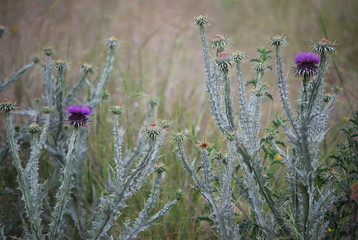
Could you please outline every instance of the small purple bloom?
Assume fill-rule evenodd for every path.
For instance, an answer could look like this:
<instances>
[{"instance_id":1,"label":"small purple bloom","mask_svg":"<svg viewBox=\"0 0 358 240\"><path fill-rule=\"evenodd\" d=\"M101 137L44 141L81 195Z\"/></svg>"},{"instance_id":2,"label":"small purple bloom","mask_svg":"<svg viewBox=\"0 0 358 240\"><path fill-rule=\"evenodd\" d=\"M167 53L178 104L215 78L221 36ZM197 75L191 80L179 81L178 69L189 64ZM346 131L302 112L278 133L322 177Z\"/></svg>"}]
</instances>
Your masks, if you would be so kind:
<instances>
[{"instance_id":1,"label":"small purple bloom","mask_svg":"<svg viewBox=\"0 0 358 240\"><path fill-rule=\"evenodd\" d=\"M320 62L320 58L317 54L305 52L301 52L303 53L300 53L295 56L295 60L296 66L295 71L298 76L309 77L313 75L316 75L318 71L318 65Z\"/></svg>"},{"instance_id":2,"label":"small purple bloom","mask_svg":"<svg viewBox=\"0 0 358 240\"><path fill-rule=\"evenodd\" d=\"M92 108L88 106L82 105L69 105L68 107L67 105L66 111L69 115L67 119L67 123L72 126L77 127L84 126L88 124L89 118L88 116L91 115L92 111Z\"/></svg>"}]
</instances>

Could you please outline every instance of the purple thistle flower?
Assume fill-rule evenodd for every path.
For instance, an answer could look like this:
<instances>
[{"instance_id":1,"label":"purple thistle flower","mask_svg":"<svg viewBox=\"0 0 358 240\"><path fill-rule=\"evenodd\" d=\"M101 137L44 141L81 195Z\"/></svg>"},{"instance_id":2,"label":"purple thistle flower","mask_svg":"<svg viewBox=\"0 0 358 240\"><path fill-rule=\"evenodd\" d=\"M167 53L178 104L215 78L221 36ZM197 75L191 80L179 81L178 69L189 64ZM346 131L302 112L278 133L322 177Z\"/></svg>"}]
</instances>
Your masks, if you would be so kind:
<instances>
[{"instance_id":1,"label":"purple thistle flower","mask_svg":"<svg viewBox=\"0 0 358 240\"><path fill-rule=\"evenodd\" d=\"M70 125L76 127L81 127L87 125L88 121L89 123L89 118L88 116L92 114L92 108L88 106L82 105L68 105L66 109L67 114L69 114L66 121L67 121L68 125Z\"/></svg>"},{"instance_id":2,"label":"purple thistle flower","mask_svg":"<svg viewBox=\"0 0 358 240\"><path fill-rule=\"evenodd\" d=\"M317 74L318 72L318 65L320 62L320 58L317 54L305 52L301 52L303 53L300 53L295 56L295 60L296 66L295 71L298 76L309 77Z\"/></svg>"}]
</instances>

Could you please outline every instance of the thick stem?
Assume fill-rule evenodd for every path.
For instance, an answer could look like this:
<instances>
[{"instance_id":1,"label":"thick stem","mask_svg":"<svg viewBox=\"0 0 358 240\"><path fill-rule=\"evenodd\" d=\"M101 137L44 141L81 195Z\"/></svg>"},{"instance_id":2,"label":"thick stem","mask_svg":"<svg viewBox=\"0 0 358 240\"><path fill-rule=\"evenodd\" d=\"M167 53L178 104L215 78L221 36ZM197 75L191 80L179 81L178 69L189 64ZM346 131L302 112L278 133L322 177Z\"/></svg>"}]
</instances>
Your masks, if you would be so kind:
<instances>
[{"instance_id":1,"label":"thick stem","mask_svg":"<svg viewBox=\"0 0 358 240\"><path fill-rule=\"evenodd\" d=\"M229 121L231 131L234 131L235 129L233 113L231 96L231 92L230 79L228 76L228 72L223 72L225 86L224 91L225 107L227 118Z\"/></svg>"}]
</instances>

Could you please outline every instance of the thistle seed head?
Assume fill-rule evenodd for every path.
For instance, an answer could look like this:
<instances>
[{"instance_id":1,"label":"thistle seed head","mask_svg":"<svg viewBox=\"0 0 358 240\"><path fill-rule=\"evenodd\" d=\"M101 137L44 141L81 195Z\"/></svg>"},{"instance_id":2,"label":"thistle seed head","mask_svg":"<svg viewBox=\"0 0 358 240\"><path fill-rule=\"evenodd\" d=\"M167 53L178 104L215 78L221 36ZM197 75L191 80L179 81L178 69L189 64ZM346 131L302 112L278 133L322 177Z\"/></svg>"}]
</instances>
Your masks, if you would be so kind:
<instances>
[{"instance_id":1,"label":"thistle seed head","mask_svg":"<svg viewBox=\"0 0 358 240\"><path fill-rule=\"evenodd\" d=\"M218 58L215 61L218 67L225 73L229 72L228 71L229 66L233 65L232 64L232 60L230 58L229 54L225 52L222 52L218 54Z\"/></svg>"},{"instance_id":2,"label":"thistle seed head","mask_svg":"<svg viewBox=\"0 0 358 240\"><path fill-rule=\"evenodd\" d=\"M245 56L245 55L244 53L239 51L235 51L232 55L232 60L237 63L242 62L244 60Z\"/></svg>"},{"instance_id":3,"label":"thistle seed head","mask_svg":"<svg viewBox=\"0 0 358 240\"><path fill-rule=\"evenodd\" d=\"M66 69L67 69L68 65L68 62L64 60L60 59L56 61L55 61L53 65L53 67L57 69L58 71L62 71Z\"/></svg>"},{"instance_id":4,"label":"thistle seed head","mask_svg":"<svg viewBox=\"0 0 358 240\"><path fill-rule=\"evenodd\" d=\"M144 133L148 135L147 136L150 140L155 141L157 137L161 135L161 128L157 123L153 122L148 125L150 126L148 126L144 129Z\"/></svg>"},{"instance_id":5,"label":"thistle seed head","mask_svg":"<svg viewBox=\"0 0 358 240\"><path fill-rule=\"evenodd\" d=\"M223 50L228 43L228 41L224 36L220 35L215 35L213 39L210 40L210 46L214 49L218 49Z\"/></svg>"},{"instance_id":6,"label":"thistle seed head","mask_svg":"<svg viewBox=\"0 0 358 240\"><path fill-rule=\"evenodd\" d=\"M174 141L176 143L183 143L181 142L185 141L186 137L186 134L183 132L179 132L177 133L173 133L171 137L172 141Z\"/></svg>"},{"instance_id":7,"label":"thistle seed head","mask_svg":"<svg viewBox=\"0 0 358 240\"><path fill-rule=\"evenodd\" d=\"M270 69L270 66L264 62L258 62L254 64L252 68L255 72L263 72L267 70L268 69Z\"/></svg>"},{"instance_id":8,"label":"thistle seed head","mask_svg":"<svg viewBox=\"0 0 358 240\"><path fill-rule=\"evenodd\" d=\"M15 105L17 105L8 99L6 98L5 98L1 101L0 106L0 111L5 112L9 112L14 110L15 109Z\"/></svg>"}]
</instances>

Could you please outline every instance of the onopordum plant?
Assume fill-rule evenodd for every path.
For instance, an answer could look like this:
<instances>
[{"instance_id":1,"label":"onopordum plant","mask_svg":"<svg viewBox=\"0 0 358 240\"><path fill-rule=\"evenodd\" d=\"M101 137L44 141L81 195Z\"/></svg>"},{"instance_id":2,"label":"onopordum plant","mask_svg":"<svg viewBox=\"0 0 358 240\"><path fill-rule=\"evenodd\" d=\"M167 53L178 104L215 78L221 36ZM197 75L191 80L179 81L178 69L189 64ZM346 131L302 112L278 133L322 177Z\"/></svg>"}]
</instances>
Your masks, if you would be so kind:
<instances>
[{"instance_id":1,"label":"onopordum plant","mask_svg":"<svg viewBox=\"0 0 358 240\"><path fill-rule=\"evenodd\" d=\"M268 86L263 82L264 72L271 68L268 62L271 51L264 48L258 49L259 57L251 60L253 64L254 79L244 82L241 71L241 65L245 55L239 51L229 54L224 50L228 42L222 35L217 35L208 43L205 32L205 25L209 22L207 16L200 16L195 19L195 23L199 28L204 57L204 63L206 74L206 87L209 94L210 109L219 128L228 142L227 156L220 156L220 165L215 161L217 154L204 141L199 144L201 164L198 172L194 162L190 165L185 155L183 143L185 137L184 133L173 134L176 143L178 156L184 168L194 180L195 186L207 201L211 211L210 218L222 239L248 239L244 232L244 221L240 221L236 209L243 210L239 200L249 203L253 216L251 220L259 227L253 237L261 239L322 239L327 229L327 222L322 219L333 199L333 192L328 187L315 185L316 171L319 165L319 146L325 136L328 114L337 95L324 95L324 74L327 70L326 64L327 54L334 52L333 44L325 39L314 45L313 50L321 55L302 53L295 58L296 65L295 72L298 78L303 78L296 113L292 112L287 91L287 79L283 78L282 62L280 50L287 42L286 37L276 36L269 41L276 51L278 79L285 120L279 122L283 127L289 141L294 146L285 152L274 142L274 136L265 139L271 139L271 144L284 160L285 166L286 186L278 193L270 183L268 168L263 162L261 155L264 143L259 139L261 110L260 106L264 97L272 97L267 91ZM240 110L237 114L233 109L233 101L230 71L231 65L235 69ZM215 50L215 60L212 59L208 45ZM246 89L247 85L254 86L247 96ZM248 221L249 216L244 214Z\"/></svg>"},{"instance_id":2,"label":"onopordum plant","mask_svg":"<svg viewBox=\"0 0 358 240\"><path fill-rule=\"evenodd\" d=\"M123 133L119 125L119 115L124 111L122 107L116 106L111 109L114 114L114 161L115 165L108 183L107 192L103 193L99 203L93 214L93 220L83 238L94 239L113 239L109 232L126 206L126 201L146 184L152 172L156 174L152 189L143 209L132 224L129 219L124 222L124 228L118 239L133 239L166 213L175 204L182 198L182 193L178 190L174 199L166 204L156 213L150 216L153 207L159 195L159 188L163 178L162 174L166 169L165 165L158 161L158 154L165 137L166 129L170 124L166 121L153 122L142 129L138 149L125 155L122 153ZM39 161L42 149L45 144L50 124L51 107L44 107L45 121L42 131L39 125L35 123L28 125L27 130L32 134L31 153L25 167L20 157L18 145L14 136L14 130L12 118L12 112L16 105L9 100L5 98L0 105L0 110L5 112L7 135L15 168L17 172L17 180L26 211L25 239L48 239L52 240L59 239L64 236L65 214L70 211L69 204L74 183L76 155L77 148L75 144L80 130L88 125L89 117L92 113L92 108L85 105L70 105L65 109L68 115L66 119L67 124L73 127L66 154L65 163L62 169L60 184L52 212L50 224L45 228L42 218L43 209L43 199L46 193L44 186L47 182L39 183ZM82 223L87 221L83 218ZM46 233L44 229L48 229Z\"/></svg>"}]
</instances>

